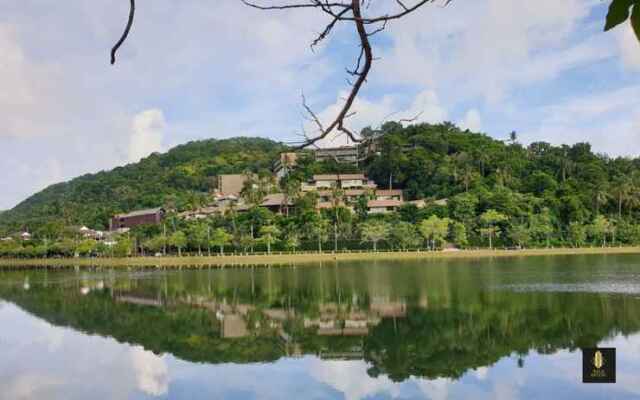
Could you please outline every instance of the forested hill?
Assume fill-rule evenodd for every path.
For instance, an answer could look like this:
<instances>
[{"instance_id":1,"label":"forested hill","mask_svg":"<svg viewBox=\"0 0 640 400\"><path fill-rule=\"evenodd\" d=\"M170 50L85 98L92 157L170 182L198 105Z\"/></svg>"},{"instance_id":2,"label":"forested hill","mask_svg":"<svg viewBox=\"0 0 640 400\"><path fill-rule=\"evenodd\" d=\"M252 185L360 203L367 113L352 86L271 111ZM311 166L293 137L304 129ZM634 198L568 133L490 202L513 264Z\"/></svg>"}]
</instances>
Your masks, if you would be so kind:
<instances>
[{"instance_id":1,"label":"forested hill","mask_svg":"<svg viewBox=\"0 0 640 400\"><path fill-rule=\"evenodd\" d=\"M596 222L607 231L611 222L617 226L617 237L634 234L640 242L640 158L613 158L594 153L588 143L554 146L543 142L521 145L515 136L498 140L482 134L463 131L449 123L412 125L404 128L398 123L388 122L378 131L362 130L363 136L377 135L376 148L360 166L379 186L405 189L405 199L448 199L447 207L428 202L419 216L408 206L388 218L413 222L434 214L464 223L469 234L479 234L483 222L479 216L488 211L491 217L498 216L501 230L511 232L513 237L520 237L518 229L533 226L548 242L554 231L561 240L572 226L577 229ZM224 173L241 173L247 170L258 172L268 170L286 146L266 139L250 138L196 141L179 146L164 154L154 154L137 163L53 185L0 215L0 235L26 228L36 231L48 223L63 225L85 225L95 228L105 228L109 217L118 212L161 205L182 210L201 204L213 186L215 176ZM316 173L354 171L354 167L304 161L289 178L301 181Z\"/></svg>"},{"instance_id":2,"label":"forested hill","mask_svg":"<svg viewBox=\"0 0 640 400\"><path fill-rule=\"evenodd\" d=\"M139 162L94 174L87 174L64 183L54 184L26 199L11 210L0 213L0 234L6 234L22 229L36 230L46 223L70 225L86 225L95 228L106 228L108 218L115 213L142 208L166 205L184 208L190 203L196 203L211 189L215 175L227 173L241 173L245 170L268 169L284 147L280 143L260 138L232 138L234 139L193 141L176 147L163 154L153 154Z\"/></svg>"}]
</instances>

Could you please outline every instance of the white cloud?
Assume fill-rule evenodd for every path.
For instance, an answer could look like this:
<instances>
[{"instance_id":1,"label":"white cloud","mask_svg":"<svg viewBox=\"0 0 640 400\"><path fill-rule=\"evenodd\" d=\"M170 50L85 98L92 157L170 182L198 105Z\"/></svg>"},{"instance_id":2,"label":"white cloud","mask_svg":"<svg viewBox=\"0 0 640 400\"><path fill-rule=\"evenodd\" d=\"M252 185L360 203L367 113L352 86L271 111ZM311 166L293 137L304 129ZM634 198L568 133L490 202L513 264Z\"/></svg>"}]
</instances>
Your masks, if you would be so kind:
<instances>
[{"instance_id":1,"label":"white cloud","mask_svg":"<svg viewBox=\"0 0 640 400\"><path fill-rule=\"evenodd\" d=\"M543 140L555 144L583 142L588 141L593 145L594 151L606 153L610 155L627 155L638 156L638 149L640 145L640 84L615 90L595 92L589 95L573 98L537 109L526 111L538 119L539 123L535 129L523 132L522 138L529 142Z\"/></svg>"},{"instance_id":2,"label":"white cloud","mask_svg":"<svg viewBox=\"0 0 640 400\"><path fill-rule=\"evenodd\" d=\"M129 161L134 162L138 161L154 152L159 152L163 150L163 139L167 125L162 111L158 109L151 109L138 113L133 120L131 130L131 135L128 152L129 156Z\"/></svg>"},{"instance_id":3,"label":"white cloud","mask_svg":"<svg viewBox=\"0 0 640 400\"><path fill-rule=\"evenodd\" d=\"M393 24L389 31L394 45L389 49L377 49L383 60L379 61L378 79L385 77L392 81L433 88L439 92L445 87L453 99L481 97L495 105L502 101L516 88L556 76L567 69L586 64L610 55L605 45L588 37L579 45L577 50L571 50L575 45L569 40L572 32L598 2L578 0L557 1L545 0L535 2L502 0L480 0L475 2L453 2L446 8L428 7L399 24Z\"/></svg>"},{"instance_id":4,"label":"white cloud","mask_svg":"<svg viewBox=\"0 0 640 400\"><path fill-rule=\"evenodd\" d=\"M474 109L469 109L464 117L459 123L460 128L469 130L475 132L479 132L482 127L482 121L481 116L478 110Z\"/></svg>"}]
</instances>

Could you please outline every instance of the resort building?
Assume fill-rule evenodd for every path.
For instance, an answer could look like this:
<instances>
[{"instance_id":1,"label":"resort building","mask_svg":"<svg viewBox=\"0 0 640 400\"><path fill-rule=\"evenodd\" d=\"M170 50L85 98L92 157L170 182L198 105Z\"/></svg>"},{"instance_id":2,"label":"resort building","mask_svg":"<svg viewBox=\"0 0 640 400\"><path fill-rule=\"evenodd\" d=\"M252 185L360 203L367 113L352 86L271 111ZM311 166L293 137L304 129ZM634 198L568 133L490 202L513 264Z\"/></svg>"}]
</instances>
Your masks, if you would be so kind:
<instances>
[{"instance_id":1,"label":"resort building","mask_svg":"<svg viewBox=\"0 0 640 400\"><path fill-rule=\"evenodd\" d=\"M375 189L376 187L375 183L368 180L364 174L326 174L322 175L314 175L311 181L302 184L301 189L303 192L324 190L333 188L348 189Z\"/></svg>"},{"instance_id":2,"label":"resort building","mask_svg":"<svg viewBox=\"0 0 640 400\"><path fill-rule=\"evenodd\" d=\"M160 224L166 212L163 208L154 208L152 209L139 210L124 214L118 214L111 218L109 225L109 229L112 231L127 228L131 228L139 225L150 224Z\"/></svg>"},{"instance_id":3,"label":"resort building","mask_svg":"<svg viewBox=\"0 0 640 400\"><path fill-rule=\"evenodd\" d=\"M292 152L288 152L286 153L281 153L279 159L275 163L273 168L276 175L278 179L281 179L287 175L297 164L298 157L303 154Z\"/></svg>"},{"instance_id":4,"label":"resort building","mask_svg":"<svg viewBox=\"0 0 640 400\"><path fill-rule=\"evenodd\" d=\"M316 161L335 161L339 163L348 164L353 164L357 165L359 158L359 148L355 146L342 146L344 147L324 148L319 148L314 151L314 156Z\"/></svg>"}]
</instances>

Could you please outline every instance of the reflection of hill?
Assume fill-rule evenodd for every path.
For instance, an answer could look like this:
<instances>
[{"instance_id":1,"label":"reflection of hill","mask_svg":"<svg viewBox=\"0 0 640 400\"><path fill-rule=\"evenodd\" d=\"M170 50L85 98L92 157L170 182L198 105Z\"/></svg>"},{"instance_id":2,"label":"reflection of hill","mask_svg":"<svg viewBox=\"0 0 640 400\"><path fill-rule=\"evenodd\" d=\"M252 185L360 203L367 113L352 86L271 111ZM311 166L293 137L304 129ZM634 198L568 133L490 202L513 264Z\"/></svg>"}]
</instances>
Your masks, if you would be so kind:
<instances>
[{"instance_id":1,"label":"reflection of hill","mask_svg":"<svg viewBox=\"0 0 640 400\"><path fill-rule=\"evenodd\" d=\"M163 308L136 305L114 300L107 290L101 291L93 291L82 298L59 288L33 288L29 291L1 288L0 293L1 297L16 304L31 313L55 325L66 326L88 333L112 337L121 342L141 345L157 354L168 353L189 361L215 363L272 361L278 359L282 354L278 339L274 337L264 336L247 336L231 340L221 339L221 325L212 313L205 309L179 304Z\"/></svg>"},{"instance_id":2,"label":"reflection of hill","mask_svg":"<svg viewBox=\"0 0 640 400\"><path fill-rule=\"evenodd\" d=\"M298 285L291 285L289 280L275 274L235 281L236 271L217 275L208 282L203 281L204 274L189 274L153 280L136 280L121 276L93 289L75 284L46 286L33 281L28 291L21 285L0 285L0 298L13 302L29 312L56 325L68 326L87 333L113 337L118 341L139 344L156 353L170 353L187 361L212 363L233 362L241 363L272 361L284 356L313 354L325 359L363 359L371 364L370 375L387 374L394 380L404 380L410 376L437 377L459 377L469 369L489 365L513 353L524 354L533 349L543 353L596 345L602 339L618 333L631 334L640 330L639 298L589 293L518 293L506 291L482 291L459 270L452 269L446 272L462 274L447 285L392 285L393 290L375 283L353 279L346 285L344 276L331 278L335 271L327 270L326 274ZM445 279L430 279L440 283Z\"/></svg>"},{"instance_id":3,"label":"reflection of hill","mask_svg":"<svg viewBox=\"0 0 640 400\"><path fill-rule=\"evenodd\" d=\"M411 376L438 377L460 377L469 369L489 365L513 353L524 354L533 349L541 353L552 353L561 349L576 349L582 347L595 347L598 342L607 337L618 333L629 334L640 331L640 316L637 311L640 302L636 300L592 294L530 294L526 296L522 294L504 293L504 302L486 304L481 311L470 311L463 308L431 310L411 310L405 319L384 319L367 339L365 347L365 359L374 365L370 372L374 375L381 373L389 375L392 380L401 381Z\"/></svg>"}]
</instances>

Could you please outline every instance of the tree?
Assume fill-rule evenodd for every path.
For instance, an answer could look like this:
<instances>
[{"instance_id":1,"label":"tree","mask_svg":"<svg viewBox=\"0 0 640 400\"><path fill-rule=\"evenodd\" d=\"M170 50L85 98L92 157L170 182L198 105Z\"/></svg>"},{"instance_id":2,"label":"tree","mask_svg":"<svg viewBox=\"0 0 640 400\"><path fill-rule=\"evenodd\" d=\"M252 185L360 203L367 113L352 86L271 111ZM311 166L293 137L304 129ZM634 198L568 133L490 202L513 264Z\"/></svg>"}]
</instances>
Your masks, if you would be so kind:
<instances>
[{"instance_id":1,"label":"tree","mask_svg":"<svg viewBox=\"0 0 640 400\"><path fill-rule=\"evenodd\" d=\"M269 255L271 252L271 245L277 241L281 233L278 227L274 225L266 225L260 228L260 236L259 241L267 245L267 251Z\"/></svg>"},{"instance_id":2,"label":"tree","mask_svg":"<svg viewBox=\"0 0 640 400\"><path fill-rule=\"evenodd\" d=\"M256 175L250 172L245 172L245 181L242 188L241 193L242 198L249 204L253 207L259 206L264 200L264 199L269 192L269 184L267 180L258 178Z\"/></svg>"},{"instance_id":3,"label":"tree","mask_svg":"<svg viewBox=\"0 0 640 400\"><path fill-rule=\"evenodd\" d=\"M96 247L96 241L92 239L86 239L81 242L77 245L76 251L79 255L84 256L89 256L95 251Z\"/></svg>"},{"instance_id":4,"label":"tree","mask_svg":"<svg viewBox=\"0 0 640 400\"><path fill-rule=\"evenodd\" d=\"M253 247L255 243L255 241L254 237L248 234L242 234L239 239L239 244L241 248L242 248L244 253L247 253L249 249Z\"/></svg>"},{"instance_id":5,"label":"tree","mask_svg":"<svg viewBox=\"0 0 640 400\"><path fill-rule=\"evenodd\" d=\"M224 246L230 243L233 237L232 235L228 233L222 228L217 228L211 232L210 243L213 246L217 246L219 249L219 253L221 256L224 255Z\"/></svg>"},{"instance_id":6,"label":"tree","mask_svg":"<svg viewBox=\"0 0 640 400\"><path fill-rule=\"evenodd\" d=\"M593 198L595 206L595 213L598 214L600 213L600 207L607 204L611 196L610 195L607 185L599 185L597 189L594 191Z\"/></svg>"},{"instance_id":7,"label":"tree","mask_svg":"<svg viewBox=\"0 0 640 400\"><path fill-rule=\"evenodd\" d=\"M492 209L489 209L483 213L480 217L480 223L483 228L480 229L481 235L489 237L489 248L492 249L493 247L493 238L499 236L501 231L498 225L499 224L507 220L506 216Z\"/></svg>"},{"instance_id":8,"label":"tree","mask_svg":"<svg viewBox=\"0 0 640 400\"><path fill-rule=\"evenodd\" d=\"M205 224L201 223L197 223L190 226L188 232L188 237L190 244L198 249L198 255L202 257L202 247L208 245L207 240L208 232L208 228Z\"/></svg>"},{"instance_id":9,"label":"tree","mask_svg":"<svg viewBox=\"0 0 640 400\"><path fill-rule=\"evenodd\" d=\"M459 248L464 247L468 244L467 231L465 226L463 223L456 221L452 221L449 226L449 240L453 243Z\"/></svg>"},{"instance_id":10,"label":"tree","mask_svg":"<svg viewBox=\"0 0 640 400\"><path fill-rule=\"evenodd\" d=\"M285 237L284 242L284 247L291 251L295 251L300 245L300 241L299 236L297 233L293 232L289 232Z\"/></svg>"},{"instance_id":11,"label":"tree","mask_svg":"<svg viewBox=\"0 0 640 400\"><path fill-rule=\"evenodd\" d=\"M430 248L433 250L442 243L448 234L450 220L447 218L441 218L435 215L431 215L428 219L423 220L419 225L418 229L422 235L430 244Z\"/></svg>"},{"instance_id":12,"label":"tree","mask_svg":"<svg viewBox=\"0 0 640 400\"><path fill-rule=\"evenodd\" d=\"M518 245L519 248L524 248L529 242L531 238L530 231L529 227L524 224L518 224L511 226L508 230L508 235L511 240Z\"/></svg>"},{"instance_id":13,"label":"tree","mask_svg":"<svg viewBox=\"0 0 640 400\"><path fill-rule=\"evenodd\" d=\"M318 246L318 251L322 253L322 243L328 239L328 235L329 221L320 214L316 214L315 218L311 222L311 230L313 234L317 240Z\"/></svg>"},{"instance_id":14,"label":"tree","mask_svg":"<svg viewBox=\"0 0 640 400\"><path fill-rule=\"evenodd\" d=\"M118 238L116 243L113 247L113 252L116 257L127 257L131 255L133 247L133 242L129 237L125 237Z\"/></svg>"},{"instance_id":15,"label":"tree","mask_svg":"<svg viewBox=\"0 0 640 400\"><path fill-rule=\"evenodd\" d=\"M372 220L362 223L360 226L361 237L363 242L371 242L373 245L373 250L377 252L377 244L379 241L386 240L390 232L390 227L388 223L381 220Z\"/></svg>"},{"instance_id":16,"label":"tree","mask_svg":"<svg viewBox=\"0 0 640 400\"><path fill-rule=\"evenodd\" d=\"M153 253L156 253L163 249L165 245L165 240L164 236L160 235L159 235L146 239L143 243L143 247Z\"/></svg>"},{"instance_id":17,"label":"tree","mask_svg":"<svg viewBox=\"0 0 640 400\"><path fill-rule=\"evenodd\" d=\"M393 242L403 250L406 250L407 248L419 246L421 242L421 238L417 230L413 224L403 221L401 221L394 224L391 229L390 235Z\"/></svg>"},{"instance_id":18,"label":"tree","mask_svg":"<svg viewBox=\"0 0 640 400\"><path fill-rule=\"evenodd\" d=\"M463 223L469 228L471 223L476 216L476 210L480 201L476 195L469 193L464 193L453 196L449 200L447 204L450 217Z\"/></svg>"},{"instance_id":19,"label":"tree","mask_svg":"<svg viewBox=\"0 0 640 400\"><path fill-rule=\"evenodd\" d=\"M595 240L602 240L602 247L606 247L606 236L610 233L612 228L611 224L607 218L601 215L598 215L590 226L590 232L592 236Z\"/></svg>"},{"instance_id":20,"label":"tree","mask_svg":"<svg viewBox=\"0 0 640 400\"><path fill-rule=\"evenodd\" d=\"M631 25L639 41L640 39L640 3L636 0L612 0L608 13L606 17L606 21L604 30L607 31L617 26L630 19Z\"/></svg>"},{"instance_id":21,"label":"tree","mask_svg":"<svg viewBox=\"0 0 640 400\"><path fill-rule=\"evenodd\" d=\"M553 231L553 223L551 214L549 209L550 208L546 207L541 210L541 212L531 217L530 226L530 230L533 236L540 240L544 240L547 248L550 246L550 238Z\"/></svg>"},{"instance_id":22,"label":"tree","mask_svg":"<svg viewBox=\"0 0 640 400\"><path fill-rule=\"evenodd\" d=\"M182 255L182 250L187 244L187 236L181 231L176 231L170 236L168 241L171 246L175 247L178 251L178 256L181 257Z\"/></svg>"},{"instance_id":23,"label":"tree","mask_svg":"<svg viewBox=\"0 0 640 400\"><path fill-rule=\"evenodd\" d=\"M587 227L580 223L574 221L569 224L568 235L574 247L578 247L582 246L585 242L587 234Z\"/></svg>"},{"instance_id":24,"label":"tree","mask_svg":"<svg viewBox=\"0 0 640 400\"><path fill-rule=\"evenodd\" d=\"M616 179L613 186L612 195L617 201L618 219L622 219L622 213L623 205L627 203L632 196L633 198L633 185L630 176L624 176Z\"/></svg>"}]
</instances>

